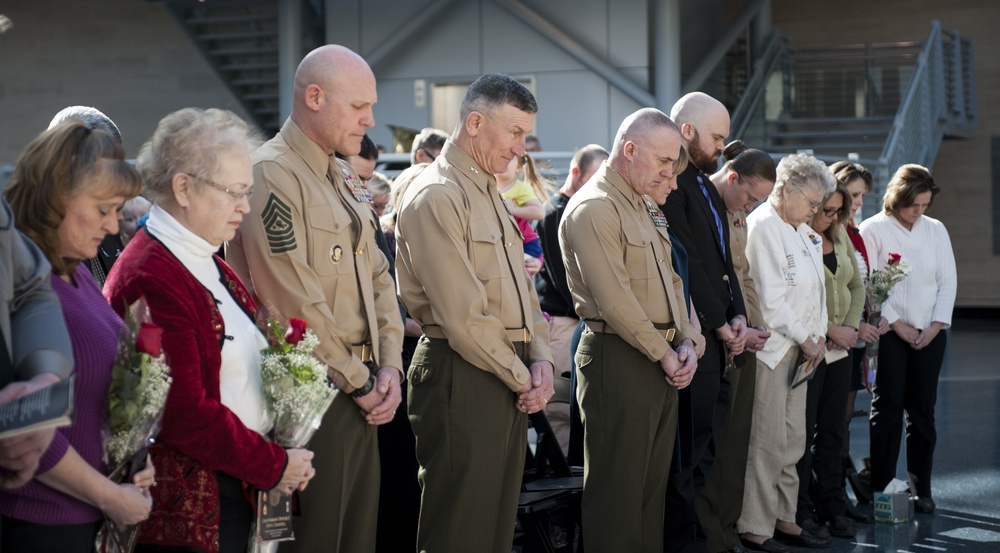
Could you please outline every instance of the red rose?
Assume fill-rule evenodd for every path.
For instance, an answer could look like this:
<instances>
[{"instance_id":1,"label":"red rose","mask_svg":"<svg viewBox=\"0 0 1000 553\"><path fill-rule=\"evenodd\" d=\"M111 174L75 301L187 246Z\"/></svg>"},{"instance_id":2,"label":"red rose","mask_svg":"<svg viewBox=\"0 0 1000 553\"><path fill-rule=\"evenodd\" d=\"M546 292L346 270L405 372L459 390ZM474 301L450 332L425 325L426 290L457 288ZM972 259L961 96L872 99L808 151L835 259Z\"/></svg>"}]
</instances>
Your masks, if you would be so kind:
<instances>
[{"instance_id":1,"label":"red rose","mask_svg":"<svg viewBox=\"0 0 1000 553\"><path fill-rule=\"evenodd\" d=\"M897 253L891 253L889 254L888 263L890 265L897 265L901 259L901 255Z\"/></svg>"},{"instance_id":2,"label":"red rose","mask_svg":"<svg viewBox=\"0 0 1000 553\"><path fill-rule=\"evenodd\" d=\"M136 340L136 348L138 352L145 353L153 357L157 357L162 354L161 343L163 329L155 324L149 323L142 323L137 333Z\"/></svg>"},{"instance_id":3,"label":"red rose","mask_svg":"<svg viewBox=\"0 0 1000 553\"><path fill-rule=\"evenodd\" d=\"M289 320L287 329L285 335L285 341L289 344L294 345L301 341L306 330L307 322L301 319L291 318Z\"/></svg>"}]
</instances>

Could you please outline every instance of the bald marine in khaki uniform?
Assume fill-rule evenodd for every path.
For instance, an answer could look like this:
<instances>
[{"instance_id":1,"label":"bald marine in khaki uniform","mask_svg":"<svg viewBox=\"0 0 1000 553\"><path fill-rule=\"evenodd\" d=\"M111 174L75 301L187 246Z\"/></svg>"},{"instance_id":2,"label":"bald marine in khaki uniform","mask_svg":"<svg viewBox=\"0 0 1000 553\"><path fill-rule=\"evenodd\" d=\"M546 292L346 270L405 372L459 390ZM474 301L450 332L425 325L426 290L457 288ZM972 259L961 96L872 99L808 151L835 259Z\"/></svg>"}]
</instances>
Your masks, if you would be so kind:
<instances>
[{"instance_id":1,"label":"bald marine in khaki uniform","mask_svg":"<svg viewBox=\"0 0 1000 553\"><path fill-rule=\"evenodd\" d=\"M575 311L587 323L576 356L579 384L577 394L585 430L584 449L585 467L582 515L584 546L588 552L662 552L665 493L677 423L677 390L690 384L698 363L694 342L699 333L689 323L681 280L673 270L666 217L645 197L673 175L681 144L679 130L664 113L648 107L632 114L619 126L610 158L570 200L558 232Z\"/></svg>"},{"instance_id":2,"label":"bald marine in khaki uniform","mask_svg":"<svg viewBox=\"0 0 1000 553\"><path fill-rule=\"evenodd\" d=\"M390 421L400 401L402 323L387 259L375 244L376 221L366 189L349 165L333 157L334 152L355 156L367 128L373 126L372 107L376 100L375 78L364 59L344 47L328 44L305 56L296 73L293 111L278 134L253 153L254 191L250 211L227 250L227 260L272 315L283 321L292 317L305 319L320 341L315 355L330 367L330 376L340 389L309 446L315 453L316 476L300 497L302 516L295 519L295 541L281 544L282 552L320 552L367 553L374 552L380 480L376 425Z\"/></svg>"},{"instance_id":3,"label":"bald marine in khaki uniform","mask_svg":"<svg viewBox=\"0 0 1000 553\"><path fill-rule=\"evenodd\" d=\"M417 445L416 450L422 494L416 550L430 553L447 552L510 553L527 443L527 415L541 410L552 396L552 359L548 345L548 325L539 308L537 296L524 266L522 237L498 193L494 174L503 172L512 158L524 155L524 138L533 127L537 104L528 89L507 75L484 75L471 85L461 105L460 124L439 155L407 188L400 203L396 229L397 245L396 270L400 300L424 330L408 371L408 410Z\"/></svg>"}]
</instances>

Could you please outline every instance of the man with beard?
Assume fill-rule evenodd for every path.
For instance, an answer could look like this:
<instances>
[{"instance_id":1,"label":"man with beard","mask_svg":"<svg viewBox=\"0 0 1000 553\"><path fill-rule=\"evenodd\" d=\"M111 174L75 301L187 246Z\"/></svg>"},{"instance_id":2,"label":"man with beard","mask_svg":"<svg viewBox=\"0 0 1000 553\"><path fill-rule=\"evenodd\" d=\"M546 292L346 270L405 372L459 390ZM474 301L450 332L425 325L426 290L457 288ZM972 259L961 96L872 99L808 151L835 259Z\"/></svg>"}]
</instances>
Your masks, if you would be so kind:
<instances>
[{"instance_id":1,"label":"man with beard","mask_svg":"<svg viewBox=\"0 0 1000 553\"><path fill-rule=\"evenodd\" d=\"M703 530L708 540L708 553L742 549L734 527L740 511L730 521L718 521L720 510L717 504L695 511L695 500L705 488L711 469L722 470L731 459L721 440L726 425L731 393L729 370L737 370L747 333L745 309L739 281L733 267L725 205L708 176L715 171L729 131L730 118L726 108L717 100L701 92L693 92L682 97L672 108L671 117L680 128L682 142L692 161L677 180L678 188L661 207L676 237L687 251L691 298L706 341L706 349L690 387L680 395L679 424L682 430L682 444L689 444L690 457L685 451L682 457L691 461L668 481L665 538L666 550L681 551L706 548L697 543L699 530ZM742 489L724 491L723 503L742 503Z\"/></svg>"}]
</instances>

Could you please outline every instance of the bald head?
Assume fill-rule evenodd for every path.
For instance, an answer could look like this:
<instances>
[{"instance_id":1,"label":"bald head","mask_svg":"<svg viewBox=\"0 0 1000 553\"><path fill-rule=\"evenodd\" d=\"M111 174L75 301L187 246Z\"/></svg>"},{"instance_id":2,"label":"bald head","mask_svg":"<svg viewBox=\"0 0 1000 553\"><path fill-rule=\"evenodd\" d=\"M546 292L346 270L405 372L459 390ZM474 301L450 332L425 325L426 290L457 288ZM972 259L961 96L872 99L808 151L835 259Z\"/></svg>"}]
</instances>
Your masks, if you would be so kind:
<instances>
[{"instance_id":1,"label":"bald head","mask_svg":"<svg viewBox=\"0 0 1000 553\"><path fill-rule=\"evenodd\" d=\"M716 99L702 92L692 92L679 99L671 109L671 117L680 128L683 144L690 156L692 163L699 169L707 173L713 173L717 168L718 158L723 151L730 128L730 116L725 106Z\"/></svg>"},{"instance_id":2,"label":"bald head","mask_svg":"<svg viewBox=\"0 0 1000 553\"><path fill-rule=\"evenodd\" d=\"M643 108L633 113L625 119L618 130L608 164L621 175L634 191L640 194L649 194L659 186L666 179L672 178L674 174L674 165L680 154L681 138L677 127L666 114L653 108Z\"/></svg>"},{"instance_id":3,"label":"bald head","mask_svg":"<svg viewBox=\"0 0 1000 553\"><path fill-rule=\"evenodd\" d=\"M678 133L678 127L666 114L654 108L643 108L626 117L618 129L612 150L611 159L622 156L625 145L629 142L641 142L647 140L652 133L661 132L665 127Z\"/></svg>"},{"instance_id":4,"label":"bald head","mask_svg":"<svg viewBox=\"0 0 1000 553\"><path fill-rule=\"evenodd\" d=\"M326 45L313 50L303 58L296 71L294 81L294 98L291 118L301 130L329 154L339 152L346 156L357 154L367 129L374 125L372 109L377 99L375 77L367 63L362 57L345 47L338 45Z\"/></svg>"}]
</instances>

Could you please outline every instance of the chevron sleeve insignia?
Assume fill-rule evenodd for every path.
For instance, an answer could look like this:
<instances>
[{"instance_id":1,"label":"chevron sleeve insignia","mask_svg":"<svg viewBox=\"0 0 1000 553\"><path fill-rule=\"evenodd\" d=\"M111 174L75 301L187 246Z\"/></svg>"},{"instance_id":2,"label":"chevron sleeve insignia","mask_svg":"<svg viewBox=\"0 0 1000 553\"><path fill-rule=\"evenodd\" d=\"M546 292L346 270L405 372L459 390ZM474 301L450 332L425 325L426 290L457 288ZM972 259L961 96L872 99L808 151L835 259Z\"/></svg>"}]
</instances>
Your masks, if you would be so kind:
<instances>
[{"instance_id":1,"label":"chevron sleeve insignia","mask_svg":"<svg viewBox=\"0 0 1000 553\"><path fill-rule=\"evenodd\" d=\"M293 251L296 247L292 218L292 212L289 206L271 192L261 214L261 218L269 249L272 255Z\"/></svg>"}]
</instances>

